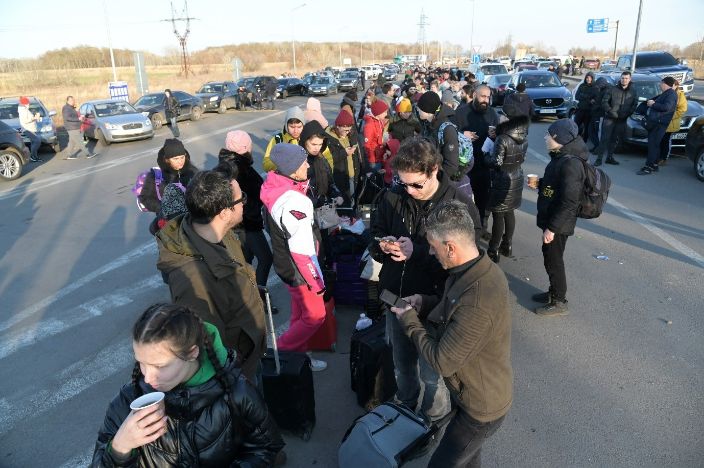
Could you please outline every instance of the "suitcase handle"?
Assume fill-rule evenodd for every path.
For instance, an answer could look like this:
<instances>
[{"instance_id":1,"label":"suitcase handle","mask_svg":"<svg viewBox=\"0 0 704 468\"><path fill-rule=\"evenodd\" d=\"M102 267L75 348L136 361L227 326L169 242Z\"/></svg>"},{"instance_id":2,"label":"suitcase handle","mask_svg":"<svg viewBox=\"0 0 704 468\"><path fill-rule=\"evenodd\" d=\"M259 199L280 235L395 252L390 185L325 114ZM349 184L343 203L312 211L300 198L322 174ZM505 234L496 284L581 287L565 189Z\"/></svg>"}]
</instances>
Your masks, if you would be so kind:
<instances>
[{"instance_id":1,"label":"suitcase handle","mask_svg":"<svg viewBox=\"0 0 704 468\"><path fill-rule=\"evenodd\" d=\"M265 301L265 309L267 317L269 332L270 336L272 340L272 347L274 354L274 358L276 370L276 374L280 376L281 370L279 355L276 340L276 335L274 325L270 299L270 295L268 289L264 286L259 285L258 288L264 295Z\"/></svg>"}]
</instances>

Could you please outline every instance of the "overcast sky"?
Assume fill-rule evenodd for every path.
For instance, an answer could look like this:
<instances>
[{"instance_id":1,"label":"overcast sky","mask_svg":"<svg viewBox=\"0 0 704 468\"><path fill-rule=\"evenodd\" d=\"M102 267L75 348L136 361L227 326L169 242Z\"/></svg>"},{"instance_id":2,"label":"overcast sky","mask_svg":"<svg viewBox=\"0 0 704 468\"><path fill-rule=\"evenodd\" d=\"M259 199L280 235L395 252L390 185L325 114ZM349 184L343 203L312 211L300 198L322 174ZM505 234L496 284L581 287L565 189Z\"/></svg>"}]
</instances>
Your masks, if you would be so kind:
<instances>
[{"instance_id":1,"label":"overcast sky","mask_svg":"<svg viewBox=\"0 0 704 468\"><path fill-rule=\"evenodd\" d=\"M337 0L249 1L191 0L188 15L195 18L191 23L188 45L191 51L219 45L269 41L291 41L294 23L296 41L377 41L411 43L417 42L422 7L427 17L426 36L428 41L440 40L470 48L470 42L482 52L490 51L510 33L515 42L534 43L538 41L555 48L560 55L573 46L594 46L607 50L613 48L614 32L587 34L586 23L589 18L608 18L613 22L620 20L618 46L633 47L639 0L451 0L440 2L408 0L395 1L363 0L341 1ZM107 47L108 41L104 3L107 7L113 47L147 51L162 54L166 48L179 46L169 22L159 21L172 17L169 0L0 0L0 58L35 57L49 50L83 44ZM639 43L662 41L683 46L702 39L704 32L704 0L681 0L673 2L644 0ZM182 14L183 0L173 0L177 16ZM473 4L475 20L472 36L472 14ZM182 32L186 24L179 23Z\"/></svg>"}]
</instances>

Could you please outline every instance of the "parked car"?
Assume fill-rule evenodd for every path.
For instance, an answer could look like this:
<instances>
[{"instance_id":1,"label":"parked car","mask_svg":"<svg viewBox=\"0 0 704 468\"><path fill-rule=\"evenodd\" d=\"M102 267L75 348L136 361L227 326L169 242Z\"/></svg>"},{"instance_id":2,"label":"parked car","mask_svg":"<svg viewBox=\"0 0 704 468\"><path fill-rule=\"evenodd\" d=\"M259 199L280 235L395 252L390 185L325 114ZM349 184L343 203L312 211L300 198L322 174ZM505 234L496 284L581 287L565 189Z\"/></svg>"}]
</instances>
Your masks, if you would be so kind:
<instances>
[{"instance_id":1,"label":"parked car","mask_svg":"<svg viewBox=\"0 0 704 468\"><path fill-rule=\"evenodd\" d=\"M57 153L59 150L59 146L56 129L52 117L56 115L56 111L48 110L38 98L30 96L28 98L30 102L29 108L32 113L39 113L42 118L37 123L37 134L41 139L42 145L49 146ZM30 144L30 139L24 136L19 120L18 111L19 97L10 97L6 98L0 98L0 120L14 129L19 130L26 145Z\"/></svg>"},{"instance_id":2,"label":"parked car","mask_svg":"<svg viewBox=\"0 0 704 468\"><path fill-rule=\"evenodd\" d=\"M694 163L694 171L696 176L699 180L704 182L704 116L700 116L691 125L687 133L685 151L687 155Z\"/></svg>"},{"instance_id":3,"label":"parked car","mask_svg":"<svg viewBox=\"0 0 704 468\"><path fill-rule=\"evenodd\" d=\"M115 142L128 141L151 138L155 135L150 118L138 111L126 101L112 100L94 100L82 104L79 109L80 114L84 116L82 126L84 137L100 141L104 146Z\"/></svg>"},{"instance_id":4,"label":"parked car","mask_svg":"<svg viewBox=\"0 0 704 468\"><path fill-rule=\"evenodd\" d=\"M313 79L310 85L309 89L309 93L313 95L318 95L322 94L324 95L335 94L338 92L338 88L336 80L330 76L318 76Z\"/></svg>"},{"instance_id":5,"label":"parked car","mask_svg":"<svg viewBox=\"0 0 704 468\"><path fill-rule=\"evenodd\" d=\"M584 63L582 68L593 71L597 70L600 68L601 64L600 60L596 58L588 58L584 60Z\"/></svg>"},{"instance_id":6,"label":"parked car","mask_svg":"<svg viewBox=\"0 0 704 468\"><path fill-rule=\"evenodd\" d=\"M503 104L507 89L508 82L510 81L512 75L508 74L492 75L487 81L487 85L491 90L492 95L491 106L502 106Z\"/></svg>"},{"instance_id":7,"label":"parked car","mask_svg":"<svg viewBox=\"0 0 704 468\"><path fill-rule=\"evenodd\" d=\"M536 64L530 63L518 63L520 64L514 66L514 72L518 72L530 70L537 70L538 68Z\"/></svg>"},{"instance_id":8,"label":"parked car","mask_svg":"<svg viewBox=\"0 0 704 468\"><path fill-rule=\"evenodd\" d=\"M163 92L145 94L133 104L134 108L149 118L152 124L153 130L158 130L165 124L169 123L165 114L165 94ZM182 91L172 91L173 96L175 97L179 105L179 114L176 120L199 120L203 111L203 104L201 98Z\"/></svg>"},{"instance_id":9,"label":"parked car","mask_svg":"<svg viewBox=\"0 0 704 468\"><path fill-rule=\"evenodd\" d=\"M633 72L648 73L654 73L662 79L667 76L671 76L679 81L681 88L686 95L690 95L694 88L694 83L693 70L688 66L684 60L682 63L669 53L664 51L641 51L636 53L636 59L635 70L631 70L632 66L632 54L623 55L618 58L616 68L621 71L626 70Z\"/></svg>"},{"instance_id":10,"label":"parked car","mask_svg":"<svg viewBox=\"0 0 704 468\"><path fill-rule=\"evenodd\" d=\"M362 90L362 86L358 71L345 71L340 75L339 82L339 89L342 90L358 89Z\"/></svg>"},{"instance_id":11,"label":"parked car","mask_svg":"<svg viewBox=\"0 0 704 468\"><path fill-rule=\"evenodd\" d=\"M301 80L297 78L285 78L283 79L279 79L278 82L277 92L279 97L286 99L290 95L296 95L305 96L308 92L308 86Z\"/></svg>"},{"instance_id":12,"label":"parked car","mask_svg":"<svg viewBox=\"0 0 704 468\"><path fill-rule=\"evenodd\" d=\"M200 97L203 103L203 109L205 112L210 111L216 111L221 114L226 112L228 108L233 108L237 107L237 84L231 81L206 82L194 95Z\"/></svg>"},{"instance_id":13,"label":"parked car","mask_svg":"<svg viewBox=\"0 0 704 468\"><path fill-rule=\"evenodd\" d=\"M545 70L532 70L514 73L509 81L507 93L515 92L517 85L522 82L526 84L526 92L533 101L535 109L535 118L539 118L542 116L554 116L558 118L562 118L567 117L571 113L575 106L574 100L572 94L567 88L567 84L562 82L555 73Z\"/></svg>"},{"instance_id":14,"label":"parked car","mask_svg":"<svg viewBox=\"0 0 704 468\"><path fill-rule=\"evenodd\" d=\"M373 80L377 79L378 75L384 72L383 71L380 67L379 67L375 65L369 65L367 66L363 66L361 67L362 69L365 73L365 78L368 80Z\"/></svg>"},{"instance_id":15,"label":"parked car","mask_svg":"<svg viewBox=\"0 0 704 468\"><path fill-rule=\"evenodd\" d=\"M547 70L552 66L556 71L559 65L557 62L553 61L549 60L551 61L540 61L536 64L538 70Z\"/></svg>"},{"instance_id":16,"label":"parked car","mask_svg":"<svg viewBox=\"0 0 704 468\"><path fill-rule=\"evenodd\" d=\"M4 122L0 121L0 179L8 181L18 179L22 173L23 167L29 160L30 153L19 131Z\"/></svg>"},{"instance_id":17,"label":"parked car","mask_svg":"<svg viewBox=\"0 0 704 468\"><path fill-rule=\"evenodd\" d=\"M389 68L384 68L383 72L383 76L387 81L391 81L395 80L397 76L397 72L393 69Z\"/></svg>"},{"instance_id":18,"label":"parked car","mask_svg":"<svg viewBox=\"0 0 704 468\"><path fill-rule=\"evenodd\" d=\"M491 76L501 74L509 74L506 66L500 63L480 63L478 64L470 64L468 70L470 72L474 74L476 78L479 82L486 83Z\"/></svg>"}]
</instances>

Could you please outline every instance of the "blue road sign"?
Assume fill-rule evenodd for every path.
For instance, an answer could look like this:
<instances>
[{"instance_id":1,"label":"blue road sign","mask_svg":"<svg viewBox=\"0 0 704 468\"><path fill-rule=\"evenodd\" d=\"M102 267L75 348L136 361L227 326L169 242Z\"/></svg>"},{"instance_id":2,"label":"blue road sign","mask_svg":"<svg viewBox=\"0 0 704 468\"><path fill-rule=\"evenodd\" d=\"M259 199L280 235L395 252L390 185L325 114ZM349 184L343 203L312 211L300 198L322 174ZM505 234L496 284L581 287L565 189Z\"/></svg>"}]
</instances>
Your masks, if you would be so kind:
<instances>
[{"instance_id":1,"label":"blue road sign","mask_svg":"<svg viewBox=\"0 0 704 468\"><path fill-rule=\"evenodd\" d=\"M480 54L473 54L472 57L472 63L480 63Z\"/></svg>"},{"instance_id":2,"label":"blue road sign","mask_svg":"<svg viewBox=\"0 0 704 468\"><path fill-rule=\"evenodd\" d=\"M587 24L587 33L593 33L608 32L609 22L609 18L602 18L598 19L588 19Z\"/></svg>"}]
</instances>

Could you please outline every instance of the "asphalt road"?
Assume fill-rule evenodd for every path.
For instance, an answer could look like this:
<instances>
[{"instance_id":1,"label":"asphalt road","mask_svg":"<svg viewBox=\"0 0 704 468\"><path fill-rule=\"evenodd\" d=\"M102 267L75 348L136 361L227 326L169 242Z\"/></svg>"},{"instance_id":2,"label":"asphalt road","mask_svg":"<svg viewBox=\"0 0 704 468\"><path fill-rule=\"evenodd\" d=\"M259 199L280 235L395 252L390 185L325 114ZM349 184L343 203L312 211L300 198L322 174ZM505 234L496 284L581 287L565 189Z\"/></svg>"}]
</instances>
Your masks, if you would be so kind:
<instances>
[{"instance_id":1,"label":"asphalt road","mask_svg":"<svg viewBox=\"0 0 704 468\"><path fill-rule=\"evenodd\" d=\"M704 341L702 337L704 301L704 185L695 179L690 161L675 157L658 174L644 177L634 174L644 160L643 150L631 150L617 157L622 165L605 167L614 182L608 206L599 220L581 220L565 251L571 315L548 319L533 315L530 295L548 288L540 251L540 231L535 227L536 193L525 187L522 207L518 210L513 259L500 259L511 288L513 323L514 404L502 428L487 443L482 457L486 467L617 467L704 466ZM87 465L107 404L129 377L133 359L128 333L137 315L151 303L168 299L168 292L155 268L156 247L147 230L151 215L138 212L130 190L138 173L154 164L157 149L171 132L165 128L151 141L118 144L102 149L100 157L90 160L51 160L32 167L20 180L0 185L0 232L4 247L0 256L0 454L0 467L71 467ZM351 421L362 413L349 386L349 337L359 309L338 306L340 326L337 353L320 354L331 366L315 376L318 424L309 443L287 436L288 467L336 467L337 445ZM283 126L283 110L242 113L233 110L224 115L208 114L199 122L180 124L184 141L198 167L213 167L227 131L238 127L251 133L258 167L268 137ZM542 174L546 161L543 138L548 122L533 123L525 172ZM287 322L287 293L273 276L270 281L275 303L283 310L275 318L278 327ZM322 98L327 119L333 121L341 95ZM291 98L279 107L305 102L303 98ZM408 466L423 466L423 459Z\"/></svg>"}]
</instances>

